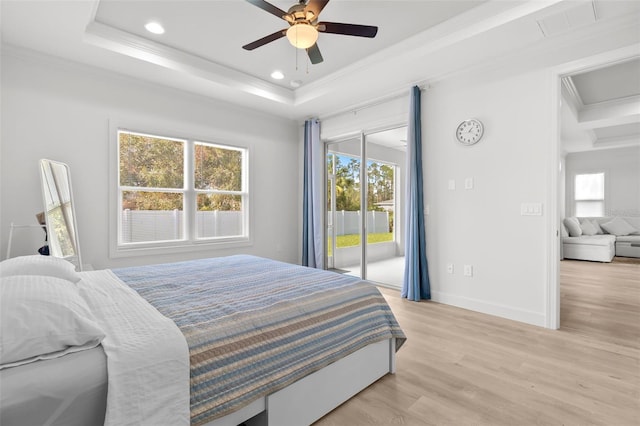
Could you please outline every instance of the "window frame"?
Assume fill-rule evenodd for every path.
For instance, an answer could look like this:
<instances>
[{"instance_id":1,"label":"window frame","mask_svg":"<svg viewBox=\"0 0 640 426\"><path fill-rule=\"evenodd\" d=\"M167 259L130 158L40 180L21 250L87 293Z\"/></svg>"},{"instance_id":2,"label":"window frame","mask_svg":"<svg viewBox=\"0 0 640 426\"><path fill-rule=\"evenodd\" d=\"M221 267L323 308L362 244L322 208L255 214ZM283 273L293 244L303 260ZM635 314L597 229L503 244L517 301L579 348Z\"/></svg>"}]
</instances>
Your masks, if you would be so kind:
<instances>
[{"instance_id":1,"label":"window frame","mask_svg":"<svg viewBox=\"0 0 640 426\"><path fill-rule=\"evenodd\" d=\"M109 213L110 217L109 236L111 258L192 252L208 249L218 250L253 245L252 231L253 219L251 186L250 151L248 144L226 137L223 143L220 137L205 137L188 132L146 124L126 125L121 122L110 122L110 155L109 180L110 194ZM121 241L122 188L131 188L120 184L120 151L119 132L126 132L184 142L184 181L182 189L156 188L150 189L183 194L183 239L127 243ZM243 235L222 237L197 237L196 232L197 194L204 192L195 188L194 176L196 143L243 152L242 167L242 219Z\"/></svg>"},{"instance_id":2,"label":"window frame","mask_svg":"<svg viewBox=\"0 0 640 426\"><path fill-rule=\"evenodd\" d=\"M572 198L572 205L574 216L578 216L578 206L577 207L578 202L602 202L602 216L587 216L590 217L602 217L606 216L607 196L608 192L607 187L608 178L607 180L607 172L604 170L585 170L583 171L577 171L573 174L571 198ZM600 174L603 176L603 198L583 199L578 200L576 197L576 181L578 176L585 175L595 175ZM579 216L580 217L588 217L586 216Z\"/></svg>"}]
</instances>

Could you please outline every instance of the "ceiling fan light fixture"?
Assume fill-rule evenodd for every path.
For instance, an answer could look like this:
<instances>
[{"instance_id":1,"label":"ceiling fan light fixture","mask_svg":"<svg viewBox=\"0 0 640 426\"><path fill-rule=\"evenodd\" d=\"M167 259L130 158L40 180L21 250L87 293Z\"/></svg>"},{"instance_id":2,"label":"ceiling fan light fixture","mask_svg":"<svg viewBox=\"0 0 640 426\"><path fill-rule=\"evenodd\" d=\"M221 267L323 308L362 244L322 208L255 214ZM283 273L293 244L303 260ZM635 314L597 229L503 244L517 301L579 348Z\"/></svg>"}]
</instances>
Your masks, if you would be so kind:
<instances>
[{"instance_id":1,"label":"ceiling fan light fixture","mask_svg":"<svg viewBox=\"0 0 640 426\"><path fill-rule=\"evenodd\" d=\"M313 26L307 23L298 23L293 25L287 30L286 35L290 43L295 47L301 49L305 49L309 48L315 44L318 38L318 33L317 29Z\"/></svg>"}]
</instances>

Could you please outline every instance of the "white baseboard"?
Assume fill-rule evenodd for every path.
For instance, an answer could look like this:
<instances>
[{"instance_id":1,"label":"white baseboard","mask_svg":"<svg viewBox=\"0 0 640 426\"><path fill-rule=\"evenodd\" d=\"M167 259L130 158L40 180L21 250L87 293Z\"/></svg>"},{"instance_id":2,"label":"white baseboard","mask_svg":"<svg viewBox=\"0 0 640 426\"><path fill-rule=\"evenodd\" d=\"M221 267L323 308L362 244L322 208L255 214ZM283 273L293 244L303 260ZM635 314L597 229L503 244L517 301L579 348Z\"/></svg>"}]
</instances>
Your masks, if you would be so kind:
<instances>
[{"instance_id":1,"label":"white baseboard","mask_svg":"<svg viewBox=\"0 0 640 426\"><path fill-rule=\"evenodd\" d=\"M517 321L542 327L545 327L546 322L544 313L535 312L518 309L477 299L473 299L448 293L431 291L431 296L433 301L466 309Z\"/></svg>"}]
</instances>

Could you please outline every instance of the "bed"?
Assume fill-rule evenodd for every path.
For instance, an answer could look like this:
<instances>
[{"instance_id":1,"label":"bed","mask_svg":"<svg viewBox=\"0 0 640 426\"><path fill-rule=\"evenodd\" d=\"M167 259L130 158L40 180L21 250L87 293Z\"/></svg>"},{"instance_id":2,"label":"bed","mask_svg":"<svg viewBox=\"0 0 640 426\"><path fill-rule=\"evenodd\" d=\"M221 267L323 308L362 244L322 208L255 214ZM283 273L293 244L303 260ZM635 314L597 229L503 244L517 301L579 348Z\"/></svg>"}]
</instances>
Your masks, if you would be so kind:
<instances>
[{"instance_id":1,"label":"bed","mask_svg":"<svg viewBox=\"0 0 640 426\"><path fill-rule=\"evenodd\" d=\"M139 267L85 272L65 271L66 277L56 277L54 285L47 283L46 289L64 287L80 297L89 312L90 322L98 330L86 349L59 357L6 366L4 352L0 372L0 424L17 424L26 409L37 407L44 424L106 424L237 425L241 423L267 425L295 425L310 424L384 375L395 371L395 353L406 339L384 299L373 285L352 277L250 256L241 255ZM43 397L47 392L15 392L34 371L52 364L52 371L61 371L60 363L87 365L92 378L76 385L85 400L81 401L69 396L56 403ZM35 275L44 273L39 268L7 265L0 262L1 288L25 288L25 271ZM56 389L60 380L73 390L77 374L63 373L40 386ZM3 308L2 331L6 333L7 319ZM49 265L46 274L56 269Z\"/></svg>"}]
</instances>

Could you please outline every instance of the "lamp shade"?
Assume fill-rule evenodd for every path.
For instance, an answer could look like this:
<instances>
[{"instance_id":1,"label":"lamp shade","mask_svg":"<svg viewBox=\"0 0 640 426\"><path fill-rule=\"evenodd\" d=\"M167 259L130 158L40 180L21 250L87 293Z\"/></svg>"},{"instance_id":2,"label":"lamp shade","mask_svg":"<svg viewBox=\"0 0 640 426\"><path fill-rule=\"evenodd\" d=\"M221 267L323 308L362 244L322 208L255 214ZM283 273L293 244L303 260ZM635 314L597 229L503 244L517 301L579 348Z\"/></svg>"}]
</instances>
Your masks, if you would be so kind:
<instances>
[{"instance_id":1,"label":"lamp shade","mask_svg":"<svg viewBox=\"0 0 640 426\"><path fill-rule=\"evenodd\" d=\"M293 25L287 30L286 35L291 44L297 48L304 49L308 48L314 45L318 38L318 32L315 27L309 24L305 23L299 23Z\"/></svg>"}]
</instances>

